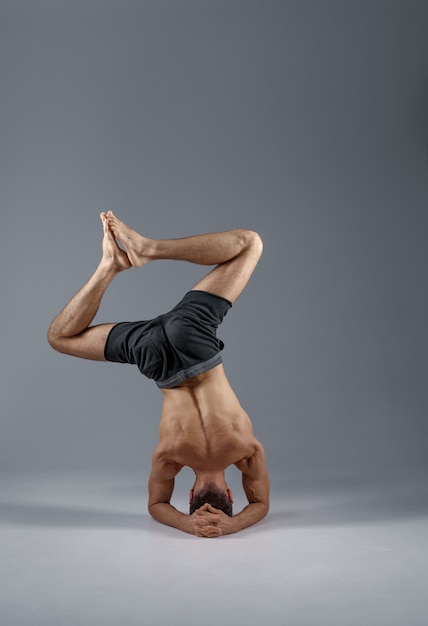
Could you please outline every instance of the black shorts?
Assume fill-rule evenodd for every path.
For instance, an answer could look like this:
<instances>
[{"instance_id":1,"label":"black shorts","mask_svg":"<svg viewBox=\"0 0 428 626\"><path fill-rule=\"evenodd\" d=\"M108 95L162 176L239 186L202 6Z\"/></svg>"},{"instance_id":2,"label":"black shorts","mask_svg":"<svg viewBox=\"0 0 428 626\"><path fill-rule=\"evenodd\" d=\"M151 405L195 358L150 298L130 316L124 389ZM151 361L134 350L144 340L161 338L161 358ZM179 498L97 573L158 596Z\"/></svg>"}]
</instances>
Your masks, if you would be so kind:
<instances>
[{"instance_id":1,"label":"black shorts","mask_svg":"<svg viewBox=\"0 0 428 626\"><path fill-rule=\"evenodd\" d=\"M106 360L115 362L136 364L144 376L155 381L159 388L169 388L177 386L185 380L209 370L222 362L220 352L224 346L223 342L216 337L217 328L232 305L230 301L222 297L203 291L194 290L188 292L184 297L171 311L152 320L133 322L122 322L115 325L111 330L107 338L104 353Z\"/></svg>"}]
</instances>

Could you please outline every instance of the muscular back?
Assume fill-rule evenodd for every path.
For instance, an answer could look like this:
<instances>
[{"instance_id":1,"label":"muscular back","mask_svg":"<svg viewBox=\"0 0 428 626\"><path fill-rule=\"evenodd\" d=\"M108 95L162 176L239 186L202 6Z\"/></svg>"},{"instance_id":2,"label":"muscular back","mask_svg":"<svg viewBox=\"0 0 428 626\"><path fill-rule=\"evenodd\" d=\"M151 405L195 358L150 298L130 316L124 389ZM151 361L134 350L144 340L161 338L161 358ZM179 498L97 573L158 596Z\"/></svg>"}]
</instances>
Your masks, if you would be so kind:
<instances>
[{"instance_id":1,"label":"muscular back","mask_svg":"<svg viewBox=\"0 0 428 626\"><path fill-rule=\"evenodd\" d=\"M197 472L202 471L206 472L223 470L231 464L237 464L253 456L260 445L254 435L249 417L242 408L225 375L223 366L219 365L205 373L189 380L179 387L163 390L164 400L159 432L160 440L154 454L154 463L158 462L190 467Z\"/></svg>"}]
</instances>

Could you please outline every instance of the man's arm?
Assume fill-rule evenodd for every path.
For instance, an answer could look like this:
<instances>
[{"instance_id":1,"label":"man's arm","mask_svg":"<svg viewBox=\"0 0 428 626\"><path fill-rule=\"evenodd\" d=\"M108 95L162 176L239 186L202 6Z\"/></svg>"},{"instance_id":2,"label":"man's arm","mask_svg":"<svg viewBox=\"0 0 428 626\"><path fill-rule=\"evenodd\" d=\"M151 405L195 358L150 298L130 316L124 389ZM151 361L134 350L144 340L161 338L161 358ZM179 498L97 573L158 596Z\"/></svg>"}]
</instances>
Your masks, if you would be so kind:
<instances>
[{"instance_id":1,"label":"man's arm","mask_svg":"<svg viewBox=\"0 0 428 626\"><path fill-rule=\"evenodd\" d=\"M269 510L269 502L270 484L267 470L264 450L262 445L258 442L254 455L237 463L236 467L242 471L242 484L249 503L243 510L232 518L233 522L233 533L254 524L264 518L267 514Z\"/></svg>"},{"instance_id":2,"label":"man's arm","mask_svg":"<svg viewBox=\"0 0 428 626\"><path fill-rule=\"evenodd\" d=\"M150 475L148 487L149 495L148 510L151 516L159 522L187 532L191 532L186 525L186 520L187 516L179 511L169 503L173 493L175 481L175 477L182 468L179 464L171 463L159 458L155 453L153 457L152 470Z\"/></svg>"}]
</instances>

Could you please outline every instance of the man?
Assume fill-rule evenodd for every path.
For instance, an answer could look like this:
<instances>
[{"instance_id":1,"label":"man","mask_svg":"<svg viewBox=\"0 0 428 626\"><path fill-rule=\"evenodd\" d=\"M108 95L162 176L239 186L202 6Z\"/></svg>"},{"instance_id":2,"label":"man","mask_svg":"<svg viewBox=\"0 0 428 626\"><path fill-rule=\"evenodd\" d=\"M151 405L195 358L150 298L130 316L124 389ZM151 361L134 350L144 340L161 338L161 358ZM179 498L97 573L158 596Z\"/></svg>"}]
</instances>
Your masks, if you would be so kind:
<instances>
[{"instance_id":1,"label":"man","mask_svg":"<svg viewBox=\"0 0 428 626\"><path fill-rule=\"evenodd\" d=\"M201 537L215 537L232 533L256 523L267 514L269 506L269 482L263 447L254 435L249 417L242 408L225 375L220 354L223 344L216 336L216 331L224 316L245 287L262 253L262 241L256 232L242 229L170 240L156 240L144 237L127 226L110 211L100 215L104 230L102 259L94 274L51 323L48 333L48 341L57 351L86 359L135 363L144 375L156 382L164 397L159 433L159 443L154 452L149 483L149 513L159 522ZM183 260L204 265L217 265L168 313L149 321L101 324L90 326L96 314L104 293L114 276L132 266L139 267L155 259ZM190 496L190 516L180 512L170 504L175 477L184 466L192 468L196 477ZM233 496L225 481L224 470L233 463L242 473L242 484L249 503L239 514L232 516Z\"/></svg>"}]
</instances>

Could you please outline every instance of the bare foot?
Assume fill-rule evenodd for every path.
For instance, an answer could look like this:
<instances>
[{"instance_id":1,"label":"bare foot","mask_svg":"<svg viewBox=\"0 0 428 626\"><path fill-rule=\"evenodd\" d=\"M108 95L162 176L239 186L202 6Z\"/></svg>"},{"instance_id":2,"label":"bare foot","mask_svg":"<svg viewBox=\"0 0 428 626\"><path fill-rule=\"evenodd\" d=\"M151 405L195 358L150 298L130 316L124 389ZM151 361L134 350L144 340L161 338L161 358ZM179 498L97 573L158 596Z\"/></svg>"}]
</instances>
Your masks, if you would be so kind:
<instances>
[{"instance_id":1,"label":"bare foot","mask_svg":"<svg viewBox=\"0 0 428 626\"><path fill-rule=\"evenodd\" d=\"M150 239L144 237L119 220L110 210L105 215L108 225L110 229L118 241L120 241L126 249L127 255L132 265L136 267L140 267L151 260L147 253L149 246Z\"/></svg>"},{"instance_id":2,"label":"bare foot","mask_svg":"<svg viewBox=\"0 0 428 626\"><path fill-rule=\"evenodd\" d=\"M118 245L109 227L107 218L105 213L101 213L100 216L103 226L104 235L102 244L103 252L102 262L113 269L117 272L123 271L131 267L131 263L125 251L122 250Z\"/></svg>"}]
</instances>

